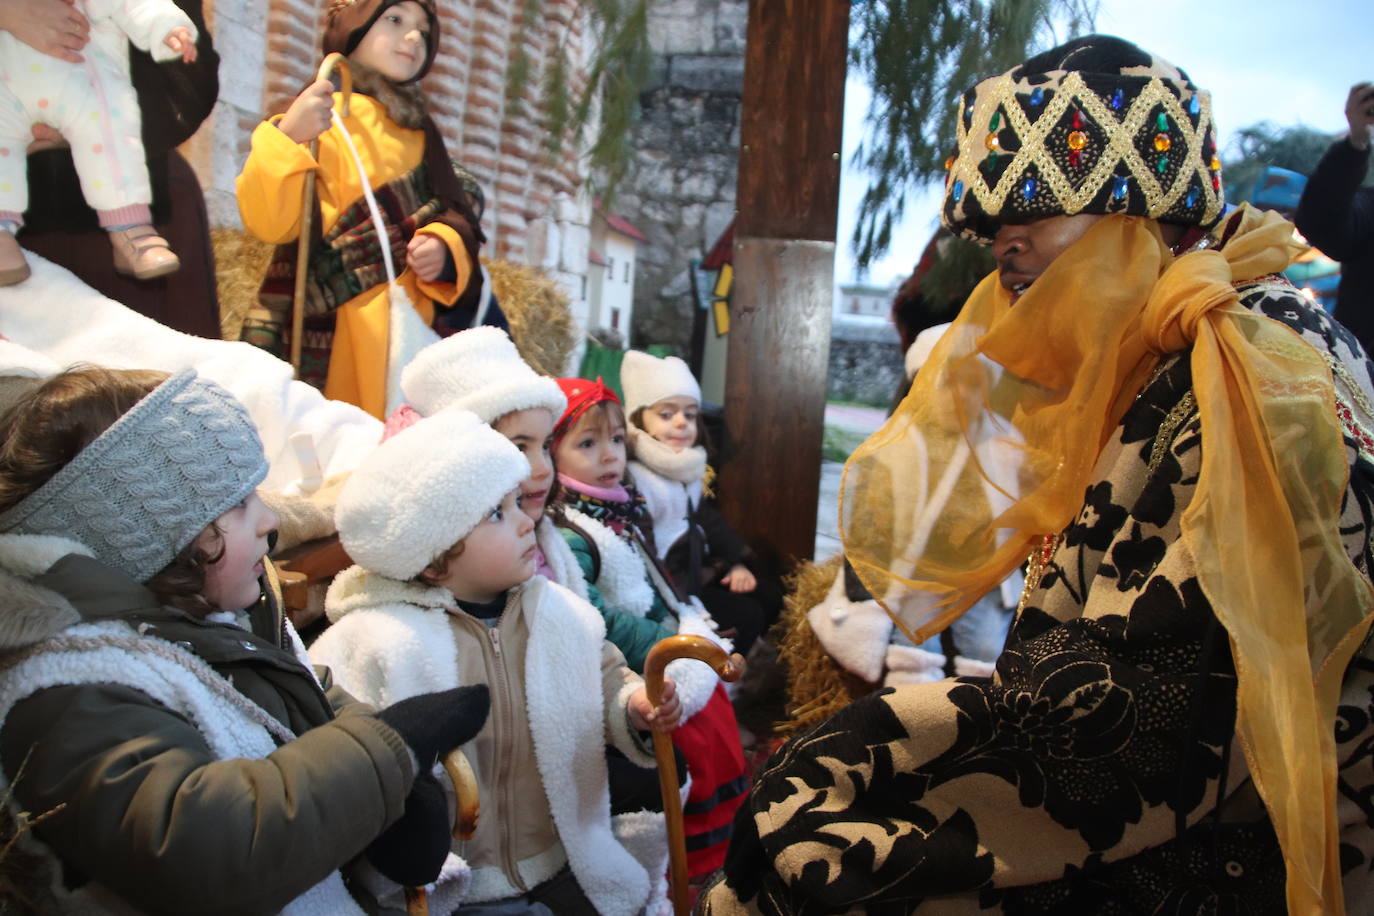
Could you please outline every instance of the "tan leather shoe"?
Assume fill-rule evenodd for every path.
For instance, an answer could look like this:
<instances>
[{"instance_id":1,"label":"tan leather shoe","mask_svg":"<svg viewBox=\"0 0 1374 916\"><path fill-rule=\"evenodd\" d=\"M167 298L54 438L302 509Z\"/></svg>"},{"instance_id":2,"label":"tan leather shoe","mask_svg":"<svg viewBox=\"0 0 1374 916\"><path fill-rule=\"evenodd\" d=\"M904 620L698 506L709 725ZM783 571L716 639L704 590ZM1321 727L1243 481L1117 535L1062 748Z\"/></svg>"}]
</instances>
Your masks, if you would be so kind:
<instances>
[{"instance_id":1,"label":"tan leather shoe","mask_svg":"<svg viewBox=\"0 0 1374 916\"><path fill-rule=\"evenodd\" d=\"M27 279L31 272L21 248L11 233L7 232L0 232L0 286L15 285Z\"/></svg>"},{"instance_id":2,"label":"tan leather shoe","mask_svg":"<svg viewBox=\"0 0 1374 916\"><path fill-rule=\"evenodd\" d=\"M179 258L170 248L168 242L157 234L152 225L145 224L127 229L108 232L112 244L115 271L144 280L160 277L177 271L180 266Z\"/></svg>"}]
</instances>

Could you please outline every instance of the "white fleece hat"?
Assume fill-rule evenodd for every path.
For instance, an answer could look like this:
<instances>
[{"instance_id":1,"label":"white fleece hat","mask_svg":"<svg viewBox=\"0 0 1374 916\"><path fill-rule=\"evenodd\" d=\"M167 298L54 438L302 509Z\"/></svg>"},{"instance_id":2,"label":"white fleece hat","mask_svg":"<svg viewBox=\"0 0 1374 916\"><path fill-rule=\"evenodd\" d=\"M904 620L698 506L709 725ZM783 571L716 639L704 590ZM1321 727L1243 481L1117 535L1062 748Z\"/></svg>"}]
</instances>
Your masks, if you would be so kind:
<instances>
[{"instance_id":1,"label":"white fleece hat","mask_svg":"<svg viewBox=\"0 0 1374 916\"><path fill-rule=\"evenodd\" d=\"M470 412L446 409L399 432L366 456L341 489L335 512L341 542L352 559L363 568L399 580L409 580L471 532L531 471L527 460L515 445Z\"/></svg>"},{"instance_id":2,"label":"white fleece hat","mask_svg":"<svg viewBox=\"0 0 1374 916\"><path fill-rule=\"evenodd\" d=\"M680 358L673 356L660 359L644 352L631 350L626 352L620 370L620 379L626 415L631 417L638 409L650 406L669 397L690 397L701 403L700 387L686 363Z\"/></svg>"},{"instance_id":3,"label":"white fleece hat","mask_svg":"<svg viewBox=\"0 0 1374 916\"><path fill-rule=\"evenodd\" d=\"M401 384L403 394L420 414L429 417L448 407L474 412L483 422L491 423L511 412L537 407L549 408L556 420L565 411L566 400L554 379L538 375L522 359L512 341L502 330L492 327L479 327L460 332L423 348L403 370Z\"/></svg>"}]
</instances>

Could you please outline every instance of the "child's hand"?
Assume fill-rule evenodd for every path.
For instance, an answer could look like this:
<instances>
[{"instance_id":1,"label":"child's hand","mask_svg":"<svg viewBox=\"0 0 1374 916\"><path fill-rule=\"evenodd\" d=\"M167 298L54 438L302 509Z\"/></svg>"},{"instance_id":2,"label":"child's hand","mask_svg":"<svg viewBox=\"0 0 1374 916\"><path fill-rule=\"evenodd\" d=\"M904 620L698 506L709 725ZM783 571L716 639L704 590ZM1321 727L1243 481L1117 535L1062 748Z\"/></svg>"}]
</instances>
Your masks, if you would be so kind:
<instances>
[{"instance_id":1,"label":"child's hand","mask_svg":"<svg viewBox=\"0 0 1374 916\"><path fill-rule=\"evenodd\" d=\"M296 143L309 143L330 128L334 86L328 79L321 79L312 84L297 97L277 124L278 128Z\"/></svg>"},{"instance_id":2,"label":"child's hand","mask_svg":"<svg viewBox=\"0 0 1374 916\"><path fill-rule=\"evenodd\" d=\"M681 703L677 696L675 684L671 679L664 678L661 696L661 704L655 709L650 702L645 688L641 687L631 695L628 705L629 716L632 724L637 730L650 730L662 733L669 733L678 726L682 713Z\"/></svg>"},{"instance_id":3,"label":"child's hand","mask_svg":"<svg viewBox=\"0 0 1374 916\"><path fill-rule=\"evenodd\" d=\"M720 584L728 586L733 593L746 593L751 592L756 588L757 582L755 577L749 569L742 564L736 564L729 571L726 576L720 580Z\"/></svg>"},{"instance_id":4,"label":"child's hand","mask_svg":"<svg viewBox=\"0 0 1374 916\"><path fill-rule=\"evenodd\" d=\"M188 63L195 61L197 54L195 44L188 29L181 25L171 30L163 42L175 52L181 55L183 62Z\"/></svg>"},{"instance_id":5,"label":"child's hand","mask_svg":"<svg viewBox=\"0 0 1374 916\"><path fill-rule=\"evenodd\" d=\"M434 235L423 233L416 233L407 245L407 265L421 281L432 282L439 276L445 266L448 250L443 241Z\"/></svg>"}]
</instances>

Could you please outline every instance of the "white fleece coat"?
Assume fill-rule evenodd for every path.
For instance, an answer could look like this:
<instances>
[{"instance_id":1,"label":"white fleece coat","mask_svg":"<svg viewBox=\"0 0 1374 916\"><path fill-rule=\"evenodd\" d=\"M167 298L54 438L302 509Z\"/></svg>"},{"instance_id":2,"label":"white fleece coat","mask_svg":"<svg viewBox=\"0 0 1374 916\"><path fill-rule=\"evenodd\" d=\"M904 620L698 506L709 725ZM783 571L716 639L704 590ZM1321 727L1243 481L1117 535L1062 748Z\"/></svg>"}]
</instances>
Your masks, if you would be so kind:
<instances>
[{"instance_id":1,"label":"white fleece coat","mask_svg":"<svg viewBox=\"0 0 1374 916\"><path fill-rule=\"evenodd\" d=\"M606 735L633 761L649 767L654 763L631 734L625 708L638 682L627 684L613 709L603 706L600 661L605 629L599 612L568 590L537 575L517 589L530 628L524 670L527 715L542 785L572 872L590 901L606 916L658 911L663 906L667 849L663 815L640 812L611 819L604 747ZM332 669L336 682L359 699L384 706L412 696L453 688L466 682L458 667L458 649L448 612L458 607L448 590L391 580L353 567L336 577L325 602L332 625L310 648L311 659ZM440 884L435 897L448 901L454 889ZM534 884L553 875L528 874Z\"/></svg>"},{"instance_id":2,"label":"white fleece coat","mask_svg":"<svg viewBox=\"0 0 1374 916\"><path fill-rule=\"evenodd\" d=\"M162 61L178 57L163 41L174 28L186 27L194 42L197 32L190 18L170 0L75 0L75 6L90 22L90 41L82 50L85 61L71 64L33 49L8 32L0 29L0 211L22 212L27 208L26 147L32 140L31 126L39 121L58 129L68 142L86 201L96 210L113 210L134 204L150 204L151 193L141 132L141 111L130 79L128 41Z\"/></svg>"},{"instance_id":3,"label":"white fleece coat","mask_svg":"<svg viewBox=\"0 0 1374 916\"><path fill-rule=\"evenodd\" d=\"M698 598L693 596L686 602L678 601L671 587L658 574L649 558L602 523L575 509L565 508L565 515L592 539L600 558L600 567L595 583L608 609L644 618L652 607L655 590L671 613L661 622L664 627L679 634L702 636L718 644L728 653L734 648L731 640L716 633L713 621ZM682 722L686 722L706 705L720 680L714 670L707 665L691 659L679 659L666 666L665 675L675 682L682 707Z\"/></svg>"},{"instance_id":4,"label":"white fleece coat","mask_svg":"<svg viewBox=\"0 0 1374 916\"><path fill-rule=\"evenodd\" d=\"M62 685L121 684L144 693L194 724L217 759L265 758L278 748L277 741L288 742L296 737L269 713L236 690L232 683L197 656L165 640L144 636L124 621L111 620L70 624L38 646L51 648L29 656L3 672L0 682L0 725L17 702L45 688ZM93 557L93 552L77 542L54 536L1 534L0 545L0 589L6 600L6 633L42 625L36 618L26 622L22 616L36 614L36 600L66 602L29 581L47 571L58 559L73 553ZM362 912L346 889L337 870L280 911L291 916L361 916ZM52 888L65 912L91 914L128 912L128 904L92 881L73 893L61 887ZM25 841L28 850L48 857L52 850L30 839ZM17 801L5 790L12 816L20 814ZM7 775L0 771L0 790L8 789ZM300 659L310 667L299 641L295 640Z\"/></svg>"},{"instance_id":5,"label":"white fleece coat","mask_svg":"<svg viewBox=\"0 0 1374 916\"><path fill-rule=\"evenodd\" d=\"M587 584L571 548L547 514L540 518L535 531L537 544L551 573L550 580L563 586L585 601L589 599Z\"/></svg>"}]
</instances>

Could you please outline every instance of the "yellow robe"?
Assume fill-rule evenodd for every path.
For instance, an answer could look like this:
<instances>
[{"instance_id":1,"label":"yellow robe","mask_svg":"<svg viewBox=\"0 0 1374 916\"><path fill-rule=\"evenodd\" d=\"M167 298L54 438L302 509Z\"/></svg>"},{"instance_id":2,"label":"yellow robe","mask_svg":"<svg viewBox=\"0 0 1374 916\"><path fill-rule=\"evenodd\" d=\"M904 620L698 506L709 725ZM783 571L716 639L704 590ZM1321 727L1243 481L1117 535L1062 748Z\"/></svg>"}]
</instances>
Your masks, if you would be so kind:
<instances>
[{"instance_id":1,"label":"yellow robe","mask_svg":"<svg viewBox=\"0 0 1374 916\"><path fill-rule=\"evenodd\" d=\"M336 125L320 136L317 160L311 158L307 144L296 144L275 126L276 117L259 125L252 134L250 154L235 185L243 226L259 239L275 245L294 241L300 234L303 186L306 174L315 169L323 232L327 233L341 213L363 197L362 185L351 155ZM328 397L352 403L385 420L389 314L387 291L384 283L363 292L337 309L335 332L324 393ZM416 169L424 159L425 131L401 127L389 117L384 107L371 97L356 94L351 97L351 114L344 120L374 190ZM435 222L416 231L437 237L448 247L457 273L452 283L423 282L400 261L398 279L427 325L433 322L436 302L451 306L465 290L475 268L458 234L449 226Z\"/></svg>"}]
</instances>

